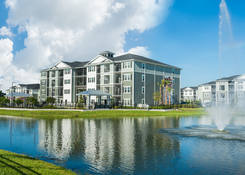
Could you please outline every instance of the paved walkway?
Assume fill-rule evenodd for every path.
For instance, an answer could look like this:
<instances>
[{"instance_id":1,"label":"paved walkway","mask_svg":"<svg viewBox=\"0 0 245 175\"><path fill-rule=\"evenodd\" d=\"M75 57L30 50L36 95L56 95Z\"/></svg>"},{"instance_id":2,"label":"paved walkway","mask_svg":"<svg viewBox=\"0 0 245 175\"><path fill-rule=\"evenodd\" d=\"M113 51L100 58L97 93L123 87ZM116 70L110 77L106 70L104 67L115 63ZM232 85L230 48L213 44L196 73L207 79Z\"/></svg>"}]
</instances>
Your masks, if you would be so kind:
<instances>
[{"instance_id":1,"label":"paved walkway","mask_svg":"<svg viewBox=\"0 0 245 175\"><path fill-rule=\"evenodd\" d=\"M143 111L141 110L146 111L160 111L164 112L169 111L175 111L179 109L148 109L150 110L144 109L110 109L106 108L102 109L87 110L77 109L38 109L22 108L0 108L0 109L7 110L13 110L22 111L20 110L27 111L81 111L79 112L88 111L98 111L102 110L100 111L107 110L112 110L127 111Z\"/></svg>"}]
</instances>

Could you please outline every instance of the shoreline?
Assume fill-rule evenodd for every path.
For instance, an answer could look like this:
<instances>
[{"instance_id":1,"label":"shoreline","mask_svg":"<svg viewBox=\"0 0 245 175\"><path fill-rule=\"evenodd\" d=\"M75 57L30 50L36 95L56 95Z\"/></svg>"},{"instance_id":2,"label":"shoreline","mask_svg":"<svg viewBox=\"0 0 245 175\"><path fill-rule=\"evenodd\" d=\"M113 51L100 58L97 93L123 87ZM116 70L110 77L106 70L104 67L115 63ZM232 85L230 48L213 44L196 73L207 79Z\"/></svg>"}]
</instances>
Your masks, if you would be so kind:
<instances>
[{"instance_id":1,"label":"shoreline","mask_svg":"<svg viewBox=\"0 0 245 175\"><path fill-rule=\"evenodd\" d=\"M206 111L202 108L183 108L176 110L177 109L165 110L160 110L132 109L108 109L88 110L56 109L34 109L12 108L4 109L6 108L0 108L0 115L7 116L24 117L28 118L45 119L54 119L77 118L109 118L132 117L171 117L194 116L198 116L205 115Z\"/></svg>"},{"instance_id":2,"label":"shoreline","mask_svg":"<svg viewBox=\"0 0 245 175\"><path fill-rule=\"evenodd\" d=\"M56 175L76 175L76 173L63 167L41 160L22 154L20 154L0 149L0 159L1 173L6 174L21 174L19 175L26 174L38 174L47 175L51 174Z\"/></svg>"}]
</instances>

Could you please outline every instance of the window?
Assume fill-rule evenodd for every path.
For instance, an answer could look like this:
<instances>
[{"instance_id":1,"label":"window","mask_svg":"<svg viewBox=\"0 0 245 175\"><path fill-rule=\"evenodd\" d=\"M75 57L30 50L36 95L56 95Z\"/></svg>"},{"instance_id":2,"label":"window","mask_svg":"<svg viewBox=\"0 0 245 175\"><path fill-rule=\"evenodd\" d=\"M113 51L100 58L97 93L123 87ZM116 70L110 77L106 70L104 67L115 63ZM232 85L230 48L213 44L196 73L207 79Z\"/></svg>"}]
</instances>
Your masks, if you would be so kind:
<instances>
[{"instance_id":1,"label":"window","mask_svg":"<svg viewBox=\"0 0 245 175\"><path fill-rule=\"evenodd\" d=\"M123 100L124 106L130 106L131 104L131 99L125 99Z\"/></svg>"},{"instance_id":2,"label":"window","mask_svg":"<svg viewBox=\"0 0 245 175\"><path fill-rule=\"evenodd\" d=\"M70 74L70 69L65 69L65 74Z\"/></svg>"},{"instance_id":3,"label":"window","mask_svg":"<svg viewBox=\"0 0 245 175\"><path fill-rule=\"evenodd\" d=\"M46 90L45 89L41 89L41 94L45 95L46 94Z\"/></svg>"},{"instance_id":4,"label":"window","mask_svg":"<svg viewBox=\"0 0 245 175\"><path fill-rule=\"evenodd\" d=\"M142 90L142 94L146 93L145 92L145 87L143 85Z\"/></svg>"},{"instance_id":5,"label":"window","mask_svg":"<svg viewBox=\"0 0 245 175\"><path fill-rule=\"evenodd\" d=\"M146 75L142 74L142 82L146 81L145 80L145 76Z\"/></svg>"},{"instance_id":6,"label":"window","mask_svg":"<svg viewBox=\"0 0 245 175\"><path fill-rule=\"evenodd\" d=\"M145 65L146 64L142 63L142 69L145 69Z\"/></svg>"},{"instance_id":7,"label":"window","mask_svg":"<svg viewBox=\"0 0 245 175\"><path fill-rule=\"evenodd\" d=\"M64 84L70 84L70 79L66 79L68 80L64 80Z\"/></svg>"},{"instance_id":8,"label":"window","mask_svg":"<svg viewBox=\"0 0 245 175\"><path fill-rule=\"evenodd\" d=\"M64 92L64 94L70 94L70 89L65 89Z\"/></svg>"},{"instance_id":9,"label":"window","mask_svg":"<svg viewBox=\"0 0 245 175\"><path fill-rule=\"evenodd\" d=\"M41 75L42 76L46 76L46 72L42 72Z\"/></svg>"},{"instance_id":10,"label":"window","mask_svg":"<svg viewBox=\"0 0 245 175\"><path fill-rule=\"evenodd\" d=\"M127 94L131 93L131 87L129 86L124 86L124 88L123 89L125 94Z\"/></svg>"},{"instance_id":11,"label":"window","mask_svg":"<svg viewBox=\"0 0 245 175\"><path fill-rule=\"evenodd\" d=\"M109 75L105 75L104 78L104 84L109 84L110 82L110 76Z\"/></svg>"},{"instance_id":12,"label":"window","mask_svg":"<svg viewBox=\"0 0 245 175\"><path fill-rule=\"evenodd\" d=\"M95 72L95 66L89 66L88 68L88 72Z\"/></svg>"},{"instance_id":13,"label":"window","mask_svg":"<svg viewBox=\"0 0 245 175\"><path fill-rule=\"evenodd\" d=\"M225 90L225 86L224 85L220 85L220 89L219 87L220 90Z\"/></svg>"},{"instance_id":14,"label":"window","mask_svg":"<svg viewBox=\"0 0 245 175\"><path fill-rule=\"evenodd\" d=\"M110 93L110 87L105 87L104 90L105 93Z\"/></svg>"},{"instance_id":15,"label":"window","mask_svg":"<svg viewBox=\"0 0 245 175\"><path fill-rule=\"evenodd\" d=\"M131 74L124 74L123 76L123 80L126 81L131 81L132 79L132 78Z\"/></svg>"},{"instance_id":16,"label":"window","mask_svg":"<svg viewBox=\"0 0 245 175\"><path fill-rule=\"evenodd\" d=\"M94 83L95 81L95 77L89 77L88 79L88 83Z\"/></svg>"},{"instance_id":17,"label":"window","mask_svg":"<svg viewBox=\"0 0 245 175\"><path fill-rule=\"evenodd\" d=\"M52 71L51 74L52 77L55 77L55 71Z\"/></svg>"},{"instance_id":18,"label":"window","mask_svg":"<svg viewBox=\"0 0 245 175\"><path fill-rule=\"evenodd\" d=\"M41 80L41 85L44 86L46 85L46 80Z\"/></svg>"},{"instance_id":19,"label":"window","mask_svg":"<svg viewBox=\"0 0 245 175\"><path fill-rule=\"evenodd\" d=\"M123 66L124 69L131 68L131 62L125 62L124 61Z\"/></svg>"},{"instance_id":20,"label":"window","mask_svg":"<svg viewBox=\"0 0 245 175\"><path fill-rule=\"evenodd\" d=\"M52 80L52 86L55 86L55 80Z\"/></svg>"},{"instance_id":21,"label":"window","mask_svg":"<svg viewBox=\"0 0 245 175\"><path fill-rule=\"evenodd\" d=\"M110 72L110 64L106 64L105 66L104 64L104 72Z\"/></svg>"},{"instance_id":22,"label":"window","mask_svg":"<svg viewBox=\"0 0 245 175\"><path fill-rule=\"evenodd\" d=\"M145 104L145 100L143 98L142 100L142 104Z\"/></svg>"}]
</instances>

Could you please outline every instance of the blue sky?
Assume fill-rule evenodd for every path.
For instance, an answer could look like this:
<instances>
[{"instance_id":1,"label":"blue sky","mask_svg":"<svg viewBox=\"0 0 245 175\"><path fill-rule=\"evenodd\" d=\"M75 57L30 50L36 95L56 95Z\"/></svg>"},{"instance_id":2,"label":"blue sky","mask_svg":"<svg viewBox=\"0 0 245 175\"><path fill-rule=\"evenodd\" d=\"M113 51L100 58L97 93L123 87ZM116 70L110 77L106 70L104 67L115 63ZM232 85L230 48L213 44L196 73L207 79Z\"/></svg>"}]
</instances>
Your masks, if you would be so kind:
<instances>
[{"instance_id":1,"label":"blue sky","mask_svg":"<svg viewBox=\"0 0 245 175\"><path fill-rule=\"evenodd\" d=\"M226 0L228 6L232 21L234 39L233 43L234 47L226 51L222 59L218 60L218 35L219 13L219 0L174 0L168 9L166 17L158 22L158 24L147 24L150 26L144 28L141 33L142 27L131 30L127 29L125 32L125 41L122 40L124 52L138 46L144 46L150 53L150 57L169 64L175 65L182 68L182 87L189 86L193 86L213 80L223 76L230 76L236 74L244 74L245 56L245 25L244 21L245 17L245 0ZM5 0L0 0L0 28L4 26L10 27L14 36L9 37L13 43L13 47L14 61L15 66L25 67L17 60L24 56L29 56L28 50L18 55L18 52L27 48L32 48L31 44L26 44L32 42L30 38L27 40L29 30L18 32L19 23L17 17L8 24L7 23L9 9L5 8ZM70 54L68 52L56 55L67 57L79 57L79 54ZM91 53L80 56L88 57ZM0 39L7 38L6 36L0 36ZM97 51L94 51L93 55L97 55ZM40 68L46 64L39 64ZM100 46L99 50L106 49ZM29 60L22 63L27 64ZM11 14L17 13L14 10ZM35 48L33 52L35 56ZM107 49L110 49L110 44ZM41 53L36 53L37 56ZM53 49L48 50L52 52ZM166 13L164 10L162 13Z\"/></svg>"},{"instance_id":2,"label":"blue sky","mask_svg":"<svg viewBox=\"0 0 245 175\"><path fill-rule=\"evenodd\" d=\"M245 37L245 25L244 21L245 17L245 1L240 0L230 1L232 0L227 0L227 4L231 15L233 29L233 33L235 42L242 43L242 49L234 49L231 53L236 55L236 58L227 56L220 62L218 58L218 35L219 13L219 5L220 1L216 0L175 0L173 5L171 7L167 18L163 23L151 30L137 36L139 43L147 45L152 54L152 57L171 64L176 65L182 68L182 86L193 86L216 79L222 76L227 76L235 74L245 74L245 52L241 51L245 49L244 45ZM128 48L138 44L128 38ZM129 34L130 37L136 34Z\"/></svg>"}]
</instances>

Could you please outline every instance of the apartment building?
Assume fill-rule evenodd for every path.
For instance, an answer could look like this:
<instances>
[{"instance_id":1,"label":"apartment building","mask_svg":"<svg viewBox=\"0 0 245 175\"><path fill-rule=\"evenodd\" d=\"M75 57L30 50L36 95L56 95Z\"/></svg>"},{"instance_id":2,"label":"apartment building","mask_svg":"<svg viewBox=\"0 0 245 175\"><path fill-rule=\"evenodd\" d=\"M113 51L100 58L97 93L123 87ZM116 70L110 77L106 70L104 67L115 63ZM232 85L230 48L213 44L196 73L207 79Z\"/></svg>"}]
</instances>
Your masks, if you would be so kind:
<instances>
[{"instance_id":1,"label":"apartment building","mask_svg":"<svg viewBox=\"0 0 245 175\"><path fill-rule=\"evenodd\" d=\"M232 76L223 78L216 80L216 103L217 105L226 104L234 104L235 102L235 79L240 76L238 75L234 75L236 76Z\"/></svg>"},{"instance_id":2,"label":"apartment building","mask_svg":"<svg viewBox=\"0 0 245 175\"><path fill-rule=\"evenodd\" d=\"M169 78L172 80L171 101L173 103L179 103L180 99L180 68L141 56L132 54L126 54L115 57L113 53L109 51L106 51L101 53L94 58L87 62L75 62L71 63L63 61L52 67L41 72L41 98L44 102L48 96L52 96L56 98L59 103L68 103L75 104L77 99L76 96L79 92L87 90L99 90L106 93L110 93L116 104L122 104L128 106L136 106L139 104L143 104L154 105L153 94L154 92L159 91L159 85L162 79ZM92 101L97 101L97 97L92 97ZM78 75L80 79L78 80ZM81 86L77 86L81 84Z\"/></svg>"},{"instance_id":3,"label":"apartment building","mask_svg":"<svg viewBox=\"0 0 245 175\"><path fill-rule=\"evenodd\" d=\"M239 104L237 105L243 105L244 107L245 101L245 75L241 75L239 76L234 79L234 83L235 97L235 103Z\"/></svg>"},{"instance_id":4,"label":"apartment building","mask_svg":"<svg viewBox=\"0 0 245 175\"><path fill-rule=\"evenodd\" d=\"M10 88L6 90L6 92L8 96L13 96L13 97L15 96L17 97L26 96L24 97L28 96L32 96L39 100L39 94L40 88L40 84L18 84L18 85L10 87Z\"/></svg>"},{"instance_id":5,"label":"apartment building","mask_svg":"<svg viewBox=\"0 0 245 175\"><path fill-rule=\"evenodd\" d=\"M62 61L50 68L41 71L40 90L40 100L41 102L45 102L48 96L49 97L53 97L56 99L56 103L62 105L73 104L77 101L76 94L78 93L86 90L87 78L86 76L87 72L86 67L83 66L88 62L68 62Z\"/></svg>"},{"instance_id":6,"label":"apartment building","mask_svg":"<svg viewBox=\"0 0 245 175\"><path fill-rule=\"evenodd\" d=\"M210 106L214 104L215 104L216 100L216 83L215 81L211 81L211 82L206 83L198 86L198 91L197 96L198 96L197 98L201 103L203 106Z\"/></svg>"},{"instance_id":7,"label":"apartment building","mask_svg":"<svg viewBox=\"0 0 245 175\"><path fill-rule=\"evenodd\" d=\"M244 101L245 95L245 75L233 75L235 76L226 77L219 79L216 80L205 84L199 85L198 90L198 98L201 102L203 106L217 105L242 103Z\"/></svg>"},{"instance_id":8,"label":"apartment building","mask_svg":"<svg viewBox=\"0 0 245 175\"><path fill-rule=\"evenodd\" d=\"M197 95L198 91L197 93L198 89L198 87L184 87L186 88L182 88L181 91L181 101L184 102L193 102L197 101L198 98L197 97L198 93Z\"/></svg>"}]
</instances>

